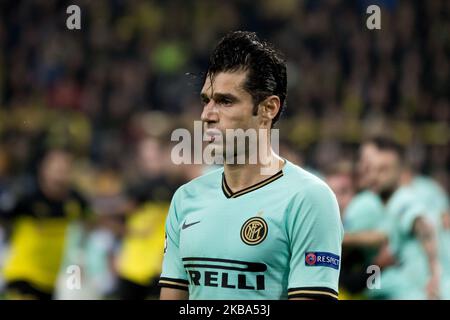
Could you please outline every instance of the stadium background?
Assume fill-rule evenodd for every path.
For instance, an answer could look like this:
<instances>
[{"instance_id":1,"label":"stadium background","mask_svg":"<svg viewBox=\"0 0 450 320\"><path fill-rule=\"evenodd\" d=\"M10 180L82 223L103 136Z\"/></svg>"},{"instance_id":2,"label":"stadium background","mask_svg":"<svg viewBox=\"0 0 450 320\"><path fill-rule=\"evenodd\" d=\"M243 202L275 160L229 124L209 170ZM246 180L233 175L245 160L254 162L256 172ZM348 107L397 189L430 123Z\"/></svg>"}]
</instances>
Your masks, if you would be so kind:
<instances>
[{"instance_id":1,"label":"stadium background","mask_svg":"<svg viewBox=\"0 0 450 320\"><path fill-rule=\"evenodd\" d=\"M164 218L166 207L176 187L201 173L203 169L197 165L175 166L170 160L170 133L177 128L192 128L193 120L199 120L201 109L198 96L201 74L206 69L208 55L219 38L230 30L250 30L275 44L287 56L289 89L286 111L279 124L282 156L320 173L338 159L355 162L359 143L367 136L377 133L387 134L407 148L409 158L415 169L436 179L449 192L449 99L450 3L446 1L334 1L267 0L261 1L146 1L142 0L78 1L35 0L31 1L1 1L0 10L0 213L33 185L39 159L44 149L67 146L76 155L72 175L74 186L86 196L95 215L102 217L77 248L77 255L68 260L83 267L83 290L59 293L59 298L113 298L118 273L150 286L157 274L163 245L156 240ZM382 12L382 30L366 29L366 7L371 4L379 4ZM68 30L66 7L75 3L81 7L81 30ZM140 244L131 244L131 252L123 253L133 229L146 228L146 223L152 231L144 235ZM0 233L0 267L8 254L8 229L4 227ZM140 255L139 246L146 241L156 248ZM144 270L130 270L122 260L130 258L129 264L142 264Z\"/></svg>"}]
</instances>

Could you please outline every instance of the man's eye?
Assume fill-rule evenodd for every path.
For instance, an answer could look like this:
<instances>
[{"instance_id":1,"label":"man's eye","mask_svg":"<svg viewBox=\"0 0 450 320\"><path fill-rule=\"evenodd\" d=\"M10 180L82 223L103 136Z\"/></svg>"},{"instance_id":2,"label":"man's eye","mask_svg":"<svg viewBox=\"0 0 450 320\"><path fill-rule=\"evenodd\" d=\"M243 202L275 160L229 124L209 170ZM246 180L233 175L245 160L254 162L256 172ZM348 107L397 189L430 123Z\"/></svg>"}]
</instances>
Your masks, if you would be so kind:
<instances>
[{"instance_id":1,"label":"man's eye","mask_svg":"<svg viewBox=\"0 0 450 320\"><path fill-rule=\"evenodd\" d=\"M218 103L222 105L226 105L231 104L231 100L225 99L221 99L223 100L219 100Z\"/></svg>"}]
</instances>

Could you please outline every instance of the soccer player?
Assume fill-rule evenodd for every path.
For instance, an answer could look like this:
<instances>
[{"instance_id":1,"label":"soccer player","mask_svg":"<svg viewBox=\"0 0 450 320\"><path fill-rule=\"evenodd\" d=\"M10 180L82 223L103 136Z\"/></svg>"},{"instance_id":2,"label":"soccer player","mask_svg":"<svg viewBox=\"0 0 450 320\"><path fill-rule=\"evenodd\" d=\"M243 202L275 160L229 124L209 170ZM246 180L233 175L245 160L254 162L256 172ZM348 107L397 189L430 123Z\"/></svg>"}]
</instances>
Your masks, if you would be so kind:
<instances>
[{"instance_id":1,"label":"soccer player","mask_svg":"<svg viewBox=\"0 0 450 320\"><path fill-rule=\"evenodd\" d=\"M427 209L427 216L434 225L437 231L438 242L439 246L439 254L442 265L442 286L444 289L439 290L442 292L441 299L450 299L450 205L448 196L443 188L431 177L417 173L410 165L405 165L402 174L401 181L402 185L407 186L423 204Z\"/></svg>"},{"instance_id":2,"label":"soccer player","mask_svg":"<svg viewBox=\"0 0 450 320\"><path fill-rule=\"evenodd\" d=\"M381 247L385 246L387 241L387 236L385 231L386 219L385 209L382 201L380 197L370 189L374 182L374 170L372 170L374 159L377 153L377 138L372 138L367 140L361 145L359 157L357 164L357 179L359 187L361 190L357 195L353 197L343 214L343 222L345 233L343 243L344 249L363 251L364 260L361 265L367 266L373 264L373 260L377 255Z\"/></svg>"},{"instance_id":3,"label":"soccer player","mask_svg":"<svg viewBox=\"0 0 450 320\"><path fill-rule=\"evenodd\" d=\"M378 151L374 159L375 176L373 189L381 198L385 206L389 224L387 230L389 238L389 248L399 263L386 269L381 278L381 288L391 299L436 299L445 296L445 286L441 286L442 278L442 271L437 238L437 226L433 221L433 210L421 196L413 185L402 185L402 177L404 162L403 150L392 141L379 139L377 146Z\"/></svg>"},{"instance_id":4,"label":"soccer player","mask_svg":"<svg viewBox=\"0 0 450 320\"><path fill-rule=\"evenodd\" d=\"M358 161L356 165L356 175L353 174L353 168L338 163L332 165L326 175L328 183L337 196L340 206L345 233L344 235L342 256L345 263L341 270L340 280L341 298L346 299L363 299L371 296L367 289L367 267L374 264L374 259L387 240L385 232L380 232L379 228L385 217L383 204L379 196L367 189L372 183L373 176L370 170L371 162L376 151L376 147L372 141L368 140L361 145ZM357 185L363 190L353 197L353 189Z\"/></svg>"},{"instance_id":5,"label":"soccer player","mask_svg":"<svg viewBox=\"0 0 450 320\"><path fill-rule=\"evenodd\" d=\"M263 139L258 135L258 142L264 141L269 153L261 153L256 164L249 164L249 150L234 148L229 155L218 141L219 136L225 136L226 130L247 129L258 131L265 128L270 135L270 129L279 118L285 103L287 82L285 62L279 53L269 44L260 40L254 33L238 31L227 35L221 40L212 53L201 94L203 109L201 116L209 143L225 154L227 160L245 155L245 164L225 162L223 168L217 169L191 181L178 189L173 197L166 222L166 245L162 272L159 283L162 287L160 299L337 299L341 249L343 230L336 198L328 186L323 181L274 153L268 139ZM267 176L269 170L274 173Z\"/></svg>"}]
</instances>

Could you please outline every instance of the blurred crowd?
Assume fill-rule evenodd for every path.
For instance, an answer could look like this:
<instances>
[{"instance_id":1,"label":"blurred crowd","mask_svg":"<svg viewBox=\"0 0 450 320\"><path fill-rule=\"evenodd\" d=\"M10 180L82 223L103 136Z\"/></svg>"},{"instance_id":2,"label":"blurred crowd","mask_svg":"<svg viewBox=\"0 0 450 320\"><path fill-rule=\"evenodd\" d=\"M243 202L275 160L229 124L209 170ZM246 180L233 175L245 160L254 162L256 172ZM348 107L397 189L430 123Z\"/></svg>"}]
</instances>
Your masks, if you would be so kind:
<instances>
[{"instance_id":1,"label":"blurred crowd","mask_svg":"<svg viewBox=\"0 0 450 320\"><path fill-rule=\"evenodd\" d=\"M257 5L252 1L184 1L114 0L88 1L29 0L0 2L0 219L6 222L0 230L0 268L5 270L0 278L0 291L6 296L24 292L43 298L51 291L56 298L139 298L157 296L155 281L158 275L163 248L163 224L171 195L179 185L201 174L206 169L198 165L174 165L170 159L172 131L177 128L192 129L194 120L199 120L201 109L199 91L209 54L218 40L229 30L250 30L273 43L286 55L288 66L288 89L287 108L279 123L282 156L325 176L338 158L352 171L358 158L359 147L366 137L383 134L405 147L405 158L412 171L432 178L448 196L450 188L449 151L449 106L450 3L446 1L418 1L262 0ZM38 234L68 226L69 230L58 248L54 247L52 274L44 276L21 267L26 262L22 256L45 249L45 240ZM369 4L380 4L382 17L381 30L367 30L366 9ZM82 265L83 290L67 290L64 284L73 274L66 272L68 265ZM68 30L66 7L75 3L81 7L81 30ZM60 225L30 225L29 216L59 218ZM76 219L72 215L74 207L81 207ZM358 187L343 202L350 202ZM70 208L60 214L57 206ZM32 282L47 277L43 283Z\"/></svg>"}]
</instances>

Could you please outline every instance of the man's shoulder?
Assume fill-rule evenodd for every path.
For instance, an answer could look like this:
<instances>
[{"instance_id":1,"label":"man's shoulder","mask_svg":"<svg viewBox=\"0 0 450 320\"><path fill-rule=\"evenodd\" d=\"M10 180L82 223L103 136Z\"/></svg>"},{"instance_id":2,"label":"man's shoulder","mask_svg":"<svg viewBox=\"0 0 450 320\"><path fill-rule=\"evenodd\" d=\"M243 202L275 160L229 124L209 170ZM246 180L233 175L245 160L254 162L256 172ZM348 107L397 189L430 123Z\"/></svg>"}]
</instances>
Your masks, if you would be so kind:
<instances>
[{"instance_id":1,"label":"man's shoulder","mask_svg":"<svg viewBox=\"0 0 450 320\"><path fill-rule=\"evenodd\" d=\"M422 194L420 195L430 196L434 199L441 197L442 198L446 198L447 195L446 195L445 191L439 183L439 182L434 179L433 178L428 176L421 175L419 176L415 176L411 184L411 186L415 189L417 193Z\"/></svg>"},{"instance_id":2,"label":"man's shoulder","mask_svg":"<svg viewBox=\"0 0 450 320\"><path fill-rule=\"evenodd\" d=\"M287 185L286 187L295 195L301 195L309 196L317 194L322 195L324 193L328 193L334 195L327 183L318 176L307 170L297 165L287 161L285 170L284 170L286 178Z\"/></svg>"},{"instance_id":3,"label":"man's shoulder","mask_svg":"<svg viewBox=\"0 0 450 320\"><path fill-rule=\"evenodd\" d=\"M290 164L286 171L289 185L286 186L291 194L290 206L288 207L286 218L289 223L293 223L299 226L312 226L317 222L322 225L330 226L330 228L337 228L341 234L343 232L338 203L335 195L326 182L316 175L294 164ZM294 223L299 219L304 222L299 224Z\"/></svg>"},{"instance_id":4,"label":"man's shoulder","mask_svg":"<svg viewBox=\"0 0 450 320\"><path fill-rule=\"evenodd\" d=\"M406 186L402 186L395 191L390 198L388 202L388 205L403 203L408 202L415 202L416 195L413 187L409 185L404 185Z\"/></svg>"},{"instance_id":5,"label":"man's shoulder","mask_svg":"<svg viewBox=\"0 0 450 320\"><path fill-rule=\"evenodd\" d=\"M389 212L400 215L412 209L420 210L425 209L423 201L419 198L417 196L414 189L410 185L406 186L403 186L397 189L388 201L387 206Z\"/></svg>"}]
</instances>

